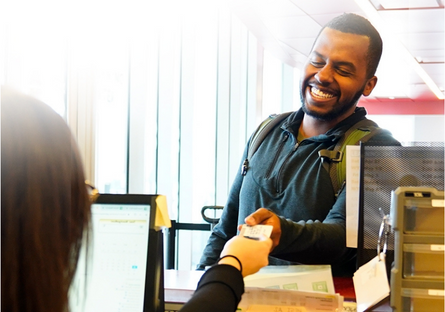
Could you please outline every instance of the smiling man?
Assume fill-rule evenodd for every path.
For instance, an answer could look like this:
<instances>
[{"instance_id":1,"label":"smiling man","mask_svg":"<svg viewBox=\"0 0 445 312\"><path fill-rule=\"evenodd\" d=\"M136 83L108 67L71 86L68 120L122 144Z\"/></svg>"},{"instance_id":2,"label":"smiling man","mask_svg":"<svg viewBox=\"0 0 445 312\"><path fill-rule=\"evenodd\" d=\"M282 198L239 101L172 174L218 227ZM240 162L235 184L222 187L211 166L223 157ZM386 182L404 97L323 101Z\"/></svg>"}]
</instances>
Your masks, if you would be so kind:
<instances>
[{"instance_id":1,"label":"smiling man","mask_svg":"<svg viewBox=\"0 0 445 312\"><path fill-rule=\"evenodd\" d=\"M374 76L382 51L382 41L377 31L360 16L351 14L346 14L336 19L323 28L316 40L303 70L300 93L303 111L306 115L300 129L305 135L307 130L311 136L323 133L330 129L354 112L358 101L362 95L368 96L376 85L378 77ZM341 21L347 19L348 23L342 24Z\"/></svg>"},{"instance_id":2,"label":"smiling man","mask_svg":"<svg viewBox=\"0 0 445 312\"><path fill-rule=\"evenodd\" d=\"M302 72L301 87L301 109L292 113L271 130L250 160L245 175L237 174L219 223L214 228L200 262L198 269L216 263L224 243L236 234L240 224L273 224L272 238L273 242L270 264L302 263L307 264L331 264L334 276L351 276L355 270L355 250L346 248L346 192L344 187L338 191L333 187L330 176L319 155L320 150L331 150L350 128L366 118L366 109L356 106L360 97L370 95L377 82L375 73L382 51L382 41L376 29L363 17L353 14L344 14L335 18L324 27L318 35ZM400 145L388 131L381 131L367 142L371 145ZM247 159L249 141L242 159Z\"/></svg>"}]
</instances>

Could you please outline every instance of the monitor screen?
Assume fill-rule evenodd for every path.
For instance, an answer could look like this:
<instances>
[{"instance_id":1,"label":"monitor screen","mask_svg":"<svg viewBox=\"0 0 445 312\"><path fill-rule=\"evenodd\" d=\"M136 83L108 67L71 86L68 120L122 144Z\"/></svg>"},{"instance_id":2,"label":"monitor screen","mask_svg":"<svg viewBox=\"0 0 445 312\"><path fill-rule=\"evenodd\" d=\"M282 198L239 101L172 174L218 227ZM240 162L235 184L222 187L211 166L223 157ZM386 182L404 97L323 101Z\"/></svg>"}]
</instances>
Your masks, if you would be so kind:
<instances>
[{"instance_id":1,"label":"monitor screen","mask_svg":"<svg viewBox=\"0 0 445 312\"><path fill-rule=\"evenodd\" d=\"M155 207L155 195L123 195L101 194L92 206L92 229L87 250L83 247L79 261L78 270L70 292L70 305L73 312L95 312L99 311L116 312L126 311L131 312L156 311L160 303L151 301L158 299L163 292L156 288L163 287L160 273L163 268L157 266L162 264L162 245L158 242L163 233L154 230Z\"/></svg>"}]
</instances>

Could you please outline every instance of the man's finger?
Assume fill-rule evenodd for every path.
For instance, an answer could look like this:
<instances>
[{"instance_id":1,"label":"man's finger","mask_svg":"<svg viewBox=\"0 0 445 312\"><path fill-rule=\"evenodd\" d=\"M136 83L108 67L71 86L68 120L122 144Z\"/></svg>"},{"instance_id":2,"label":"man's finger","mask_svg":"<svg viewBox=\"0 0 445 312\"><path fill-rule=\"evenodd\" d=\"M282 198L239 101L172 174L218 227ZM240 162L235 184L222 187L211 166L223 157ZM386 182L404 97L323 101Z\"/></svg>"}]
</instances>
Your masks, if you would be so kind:
<instances>
[{"instance_id":1,"label":"man's finger","mask_svg":"<svg viewBox=\"0 0 445 312\"><path fill-rule=\"evenodd\" d=\"M245 218L245 220L246 224L251 225L255 225L260 224L264 221L270 218L273 214L272 212L267 209L263 208L260 208Z\"/></svg>"}]
</instances>

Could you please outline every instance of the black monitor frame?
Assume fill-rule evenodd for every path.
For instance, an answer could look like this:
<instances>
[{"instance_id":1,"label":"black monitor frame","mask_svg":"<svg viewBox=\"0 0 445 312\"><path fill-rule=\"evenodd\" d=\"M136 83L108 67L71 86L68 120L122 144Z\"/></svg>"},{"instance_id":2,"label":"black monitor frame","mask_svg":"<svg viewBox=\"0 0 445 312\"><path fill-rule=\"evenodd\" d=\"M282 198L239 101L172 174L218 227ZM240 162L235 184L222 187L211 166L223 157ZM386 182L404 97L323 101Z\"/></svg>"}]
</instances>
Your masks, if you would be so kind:
<instances>
[{"instance_id":1,"label":"black monitor frame","mask_svg":"<svg viewBox=\"0 0 445 312\"><path fill-rule=\"evenodd\" d=\"M164 312L165 303L164 298L164 271L163 248L163 234L161 229L156 227L155 224L156 216L158 209L156 201L159 195L135 194L100 194L95 201L95 204L133 204L137 205L141 204L150 205L149 237L148 241L146 271L144 295L143 312Z\"/></svg>"}]
</instances>

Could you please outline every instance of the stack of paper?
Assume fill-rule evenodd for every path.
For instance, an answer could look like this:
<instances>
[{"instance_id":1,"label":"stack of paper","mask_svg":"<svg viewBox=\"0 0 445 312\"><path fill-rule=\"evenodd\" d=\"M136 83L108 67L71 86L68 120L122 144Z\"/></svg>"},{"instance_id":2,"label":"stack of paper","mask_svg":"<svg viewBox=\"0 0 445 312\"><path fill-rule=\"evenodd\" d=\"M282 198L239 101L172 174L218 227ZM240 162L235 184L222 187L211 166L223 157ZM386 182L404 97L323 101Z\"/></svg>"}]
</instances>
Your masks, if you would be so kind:
<instances>
[{"instance_id":1,"label":"stack of paper","mask_svg":"<svg viewBox=\"0 0 445 312\"><path fill-rule=\"evenodd\" d=\"M343 297L338 294L329 294L317 292L310 292L290 290L258 288L246 288L246 292L243 294L242 299L238 307L242 311L250 312L263 311L265 306L268 307L268 311L292 311L299 312L309 311L313 312L316 311L333 312L342 311L343 307Z\"/></svg>"},{"instance_id":2,"label":"stack of paper","mask_svg":"<svg viewBox=\"0 0 445 312\"><path fill-rule=\"evenodd\" d=\"M294 265L292 266L269 266L262 269L258 273L248 276L244 279L245 287L256 287L278 289L322 292L331 294L335 294L335 292L330 265Z\"/></svg>"},{"instance_id":3,"label":"stack of paper","mask_svg":"<svg viewBox=\"0 0 445 312\"><path fill-rule=\"evenodd\" d=\"M255 274L245 278L245 282L246 290L239 305L239 310L247 312L278 311L292 311L296 312L317 311L342 311L343 307L343 297L335 293L330 265L299 265L297 266L272 266L264 268Z\"/></svg>"},{"instance_id":4,"label":"stack of paper","mask_svg":"<svg viewBox=\"0 0 445 312\"><path fill-rule=\"evenodd\" d=\"M343 311L343 297L335 293L330 265L298 265L296 266L271 266L263 268L257 273L245 278L245 292L239 305L239 311L246 312L284 311L301 312L317 311L330 312ZM165 275L165 291L166 307L175 303L184 303L191 297L203 272L199 271L180 271L166 270Z\"/></svg>"}]
</instances>

